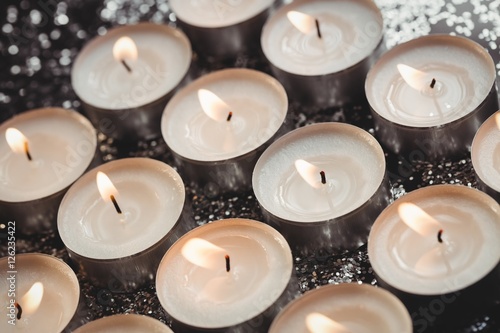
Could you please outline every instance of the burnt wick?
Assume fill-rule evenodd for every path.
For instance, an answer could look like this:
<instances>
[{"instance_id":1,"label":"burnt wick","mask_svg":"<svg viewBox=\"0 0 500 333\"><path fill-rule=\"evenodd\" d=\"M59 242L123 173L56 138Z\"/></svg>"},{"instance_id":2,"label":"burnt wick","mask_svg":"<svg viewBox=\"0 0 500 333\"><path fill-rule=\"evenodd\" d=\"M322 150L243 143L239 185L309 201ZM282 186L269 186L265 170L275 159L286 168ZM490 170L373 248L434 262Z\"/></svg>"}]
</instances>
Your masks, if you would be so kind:
<instances>
[{"instance_id":1,"label":"burnt wick","mask_svg":"<svg viewBox=\"0 0 500 333\"><path fill-rule=\"evenodd\" d=\"M322 184L326 184L326 176L324 171L320 171L321 182Z\"/></svg>"},{"instance_id":2,"label":"burnt wick","mask_svg":"<svg viewBox=\"0 0 500 333\"><path fill-rule=\"evenodd\" d=\"M233 113L231 112L229 112L226 120L229 122L231 120Z\"/></svg>"},{"instance_id":3,"label":"burnt wick","mask_svg":"<svg viewBox=\"0 0 500 333\"><path fill-rule=\"evenodd\" d=\"M122 214L122 212L114 196L115 195L110 195L110 198L113 204L115 209L118 214Z\"/></svg>"},{"instance_id":4,"label":"burnt wick","mask_svg":"<svg viewBox=\"0 0 500 333\"><path fill-rule=\"evenodd\" d=\"M229 255L225 255L226 273L227 272L231 271L230 270L230 259Z\"/></svg>"},{"instance_id":5,"label":"burnt wick","mask_svg":"<svg viewBox=\"0 0 500 333\"><path fill-rule=\"evenodd\" d=\"M27 157L30 162L32 159L32 157L29 150L29 146L27 141L25 141L24 144L24 150Z\"/></svg>"},{"instance_id":6,"label":"burnt wick","mask_svg":"<svg viewBox=\"0 0 500 333\"><path fill-rule=\"evenodd\" d=\"M129 73L133 72L132 71L131 67L127 64L125 60L121 60L122 65L124 66Z\"/></svg>"},{"instance_id":7,"label":"burnt wick","mask_svg":"<svg viewBox=\"0 0 500 333\"><path fill-rule=\"evenodd\" d=\"M441 229L438 231L437 238L439 243L443 243L442 237L443 229Z\"/></svg>"},{"instance_id":8,"label":"burnt wick","mask_svg":"<svg viewBox=\"0 0 500 333\"><path fill-rule=\"evenodd\" d=\"M321 40L322 36L320 26L319 20L317 19L315 19L315 22L318 39L319 37Z\"/></svg>"},{"instance_id":9,"label":"burnt wick","mask_svg":"<svg viewBox=\"0 0 500 333\"><path fill-rule=\"evenodd\" d=\"M433 78L431 82L430 87L431 88L433 89L436 83L436 79Z\"/></svg>"},{"instance_id":10,"label":"burnt wick","mask_svg":"<svg viewBox=\"0 0 500 333\"><path fill-rule=\"evenodd\" d=\"M17 314L16 316L17 320L20 320L22 316L22 308L19 303L15 302L17 303L14 304L17 310Z\"/></svg>"}]
</instances>

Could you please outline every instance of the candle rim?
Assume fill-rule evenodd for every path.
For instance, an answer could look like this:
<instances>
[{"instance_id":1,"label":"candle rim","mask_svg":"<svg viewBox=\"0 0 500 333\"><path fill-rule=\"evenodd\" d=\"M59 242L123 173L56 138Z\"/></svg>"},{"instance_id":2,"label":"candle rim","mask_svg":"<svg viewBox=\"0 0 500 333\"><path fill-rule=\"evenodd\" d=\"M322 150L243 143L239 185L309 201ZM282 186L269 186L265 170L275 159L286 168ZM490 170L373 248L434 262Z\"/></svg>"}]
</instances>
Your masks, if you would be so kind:
<instances>
[{"instance_id":1,"label":"candle rim","mask_svg":"<svg viewBox=\"0 0 500 333\"><path fill-rule=\"evenodd\" d=\"M500 128L497 128L496 117L500 117L500 110L498 110L485 120L476 133L472 142L471 149L471 160L473 168L480 180L497 192L500 192L500 183L495 183L494 179L490 179L485 173L480 160L481 144L492 132L496 131L499 133L497 134L500 138ZM500 141L497 143L500 144Z\"/></svg>"},{"instance_id":2,"label":"candle rim","mask_svg":"<svg viewBox=\"0 0 500 333\"><path fill-rule=\"evenodd\" d=\"M71 70L71 83L76 94L84 103L90 106L107 111L111 111L128 110L155 104L162 100L165 96L174 91L176 87L183 79L187 74L191 65L192 56L193 54L191 44L187 36L180 30L167 25L159 24L148 22L141 22L131 25L126 25L114 27L108 30L105 35L97 35L84 44L74 61ZM169 39L172 38L183 47L187 53L186 61L182 65L183 76L179 78L177 83L171 87L167 85L160 89L146 102L136 101L125 107L119 104L113 106L108 103L100 101L96 101L93 94L86 91L88 82L79 83L79 81L86 81L81 79L82 73L76 72L88 58L88 54L92 54L94 50L98 50L110 40L111 41L123 36L129 36L139 33L148 32L150 31L159 34ZM113 59L112 50L114 43L110 43L110 59Z\"/></svg>"},{"instance_id":3,"label":"candle rim","mask_svg":"<svg viewBox=\"0 0 500 333\"><path fill-rule=\"evenodd\" d=\"M358 293L364 297L374 297L390 304L395 314L394 318L401 320L401 324L405 331L398 331L398 333L411 333L413 325L411 317L403 303L393 294L381 288L370 285L365 283L361 284L354 282L346 283L324 285L315 289L306 291L303 295L295 299L286 305L274 319L269 329L269 333L277 333L280 328L281 322L300 311L300 306L306 302L311 303L320 299L328 298L332 302L336 302L337 294L350 293Z\"/></svg>"},{"instance_id":4,"label":"candle rim","mask_svg":"<svg viewBox=\"0 0 500 333\"><path fill-rule=\"evenodd\" d=\"M261 5L256 7L252 7L251 10L245 10L244 13L240 10L241 14L243 14L238 17L233 18L226 20L220 20L224 22L218 22L214 20L209 22L201 22L193 18L186 13L191 13L191 6L182 6L177 4L184 3L188 2L184 0L174 1L170 1L170 5L172 10L175 14L178 19L182 22L189 25L200 28L214 29L221 28L233 28L233 26L240 24L245 23L262 14L269 10L273 4L275 0L261 0ZM184 7L188 7L186 10L182 9Z\"/></svg>"},{"instance_id":5,"label":"candle rim","mask_svg":"<svg viewBox=\"0 0 500 333\"><path fill-rule=\"evenodd\" d=\"M276 243L272 243L281 249L285 255L286 262L280 264L285 264L287 269L282 276L288 276L288 280L281 279L279 293L274 295L266 295L273 300L268 305L259 312L255 313L246 313L244 317L237 318L238 322L233 322L228 326L221 326L214 323L203 323L203 329L222 329L231 326L238 325L257 316L271 306L285 291L291 280L293 275L293 257L290 246L287 241L281 233L266 223L251 219L245 218L229 218L211 222L195 228L189 231L177 240L167 251L161 260L156 274L155 285L158 292L158 298L162 307L175 319L193 327L202 327L192 322L187 322L187 317L183 316L182 320L175 317L170 310L170 302L166 300L172 295L165 295L164 288L157 287L168 280L163 277L169 273L167 262L177 256L173 251L177 249L179 253L183 245L190 239L199 235L201 239L202 234L207 231L212 232L227 229L233 226L240 228L242 227L256 229L263 232Z\"/></svg>"},{"instance_id":6,"label":"candle rim","mask_svg":"<svg viewBox=\"0 0 500 333\"><path fill-rule=\"evenodd\" d=\"M214 162L219 162L234 158L240 158L246 155L252 154L254 150L270 142L283 125L288 113L288 97L285 89L281 83L273 77L263 72L257 70L244 68L228 68L209 73L198 78L182 88L172 97L165 107L161 119L161 129L162 135L166 143L172 151L182 159L192 163L203 162L201 163ZM264 84L264 88L273 89L276 93L276 100L280 100L280 114L273 113L278 116L276 124L270 132L265 135L260 135L256 145L254 144L248 146L245 150L223 154L216 156L207 156L205 155L201 158L192 151L186 153L179 137L172 135L169 127L172 121L176 116L176 107L192 94L197 96L198 89L205 89L212 84L216 84L220 81L225 82L226 80L244 82L256 82L260 85ZM202 112L200 105L200 112Z\"/></svg>"},{"instance_id":7,"label":"candle rim","mask_svg":"<svg viewBox=\"0 0 500 333\"><path fill-rule=\"evenodd\" d=\"M379 234L393 230L394 226L390 217L398 214L397 209L400 203L407 202L418 202L418 199L425 199L431 196L435 199L443 196L445 197L449 195L460 196L480 203L483 207L487 207L490 212L497 215L500 219L500 206L495 200L485 193L476 189L462 185L450 184L439 184L417 189L399 198L385 208L373 224L368 237L367 249L374 272L384 281L393 287L408 293L429 296L442 294L457 291L470 286L474 284L490 273L500 262L500 250L496 255L496 261L491 253L483 254L484 258L489 259L489 265L486 267L481 267L481 274L478 274L474 279L470 279L467 284L446 283L447 279L439 279L437 285L433 285L427 279L411 276L415 280L411 283L400 283L406 281L409 275L398 266L398 272L391 271L395 266L391 264L391 258L389 254L383 251L379 251L381 246L377 242L380 237L376 238ZM416 282L424 283L426 290L419 290L420 285ZM461 273L465 278L468 277L466 273ZM497 229L500 230L500 226L497 225Z\"/></svg>"},{"instance_id":8,"label":"candle rim","mask_svg":"<svg viewBox=\"0 0 500 333\"><path fill-rule=\"evenodd\" d=\"M378 141L371 134L360 128L351 124L335 122L327 122L313 124L291 131L282 136L270 145L259 158L254 168L252 176L252 187L254 190L254 194L260 205L270 213L279 218L285 220L289 223L303 225L306 223L312 225L318 225L322 224L326 221L333 221L348 216L364 205L368 204L369 200L377 195L380 188L384 186L384 181L386 177L386 164L384 152ZM329 218L319 219L315 217L304 217L300 218L294 214L293 218L289 214L285 214L281 211L277 212L273 205L264 200L264 195L265 191L260 191L260 172L265 166L268 161L277 151L282 150L291 143L295 143L302 140L304 136L318 135L324 132L334 136L339 133L351 135L364 144L375 149L374 153L380 158L380 164L377 168L381 171L377 176L379 177L373 181L380 185L375 187L364 201L350 211L338 216L334 211Z\"/></svg>"},{"instance_id":9,"label":"candle rim","mask_svg":"<svg viewBox=\"0 0 500 333\"><path fill-rule=\"evenodd\" d=\"M0 125L0 133L3 133L3 138L5 138L5 132L7 128L14 127L21 131L26 137L26 133L22 129L26 126L22 126L22 122L30 123L35 122L41 117L47 118L56 117L69 121L76 126L81 127L81 129L86 135L85 139L89 141L93 148L92 153L87 155L79 155L83 160L81 165L82 175L89 168L95 156L97 148L97 131L87 118L75 110L58 107L45 107L41 108L31 109L11 117ZM14 199L5 197L8 192L13 193L6 190L0 191L0 202L5 202L17 204L24 204L34 200L44 199L56 196L60 194L71 186L81 175L76 175L73 177L65 178L63 182L52 188L51 192L40 196L36 191L23 192L22 196ZM3 189L2 183L0 181L0 189ZM58 132L54 129L52 129L52 132Z\"/></svg>"},{"instance_id":10,"label":"candle rim","mask_svg":"<svg viewBox=\"0 0 500 333\"><path fill-rule=\"evenodd\" d=\"M355 2L364 5L377 16L377 22L380 26L380 33L378 37L378 42L374 44L373 48L365 52L366 54L358 61L342 69L325 72L306 72L295 69L291 70L282 66L279 62L279 58L273 59L274 58L271 54L265 41L266 36L270 34L270 27L273 22L273 17L277 17L277 15L284 16L286 19L286 13L290 11L294 10L303 5L312 2L311 0L296 0L280 8L268 18L262 29L261 37L260 39L263 53L270 63L275 67L282 71L301 77L312 77L320 75L328 75L344 73L348 72L371 56L371 54L377 50L384 41L383 17L380 10L373 1L365 0L349 0L351 1L339 0L330 1L324 0L314 0L314 2L324 2L328 3L339 2L348 2L346 3Z\"/></svg>"},{"instance_id":11,"label":"candle rim","mask_svg":"<svg viewBox=\"0 0 500 333\"><path fill-rule=\"evenodd\" d=\"M377 117L381 118L388 122L395 124L404 128L417 131L440 128L444 125L454 124L467 117L471 117L476 109L484 105L491 90L495 88L496 76L495 64L489 52L476 42L466 37L437 33L435 34L421 36L397 45L383 54L369 70L366 77L364 86L365 94L373 114ZM419 47L441 46L450 44L454 47L459 47L467 52L479 55L484 60L490 74L494 74L489 76L486 86L490 87L486 93L482 98L478 98L476 103L471 105L470 110L458 115L454 115L451 120L432 125L424 124L408 124L406 120L396 119L387 115L385 111L383 116L379 108L378 95L380 88L375 89L376 84L374 83L380 71L388 65L395 58ZM371 91L376 89L377 93ZM466 45L466 49L461 47Z\"/></svg>"},{"instance_id":12,"label":"candle rim","mask_svg":"<svg viewBox=\"0 0 500 333\"><path fill-rule=\"evenodd\" d=\"M74 331L74 333L82 333L86 332L101 333L105 333L108 325L114 324L118 324L118 328L123 328L132 326L135 324L139 324L141 329L154 329L154 333L174 333L168 326L157 319L146 315L131 313L121 313L100 318L87 323L85 325L81 326Z\"/></svg>"}]
</instances>

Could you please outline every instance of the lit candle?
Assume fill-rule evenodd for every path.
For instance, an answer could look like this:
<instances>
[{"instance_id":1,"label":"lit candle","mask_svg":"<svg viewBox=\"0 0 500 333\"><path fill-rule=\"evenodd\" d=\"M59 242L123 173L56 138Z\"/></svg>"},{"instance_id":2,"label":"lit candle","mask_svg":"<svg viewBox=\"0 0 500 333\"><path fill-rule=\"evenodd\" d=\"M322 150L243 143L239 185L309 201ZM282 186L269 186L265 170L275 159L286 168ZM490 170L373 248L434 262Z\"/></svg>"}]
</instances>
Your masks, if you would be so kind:
<instances>
[{"instance_id":1,"label":"lit candle","mask_svg":"<svg viewBox=\"0 0 500 333\"><path fill-rule=\"evenodd\" d=\"M60 260L48 255L42 254L29 253L16 255L14 260L10 257L0 258L0 267L2 271L2 279L0 279L0 287L3 292L0 298L3 317L0 323L0 332L31 332L60 333L68 324L76 311L78 305L80 292L77 277L70 267Z\"/></svg>"},{"instance_id":2,"label":"lit candle","mask_svg":"<svg viewBox=\"0 0 500 333\"><path fill-rule=\"evenodd\" d=\"M261 38L262 49L270 64L274 74L285 87L290 97L307 105L324 107L343 104L364 99L363 83L368 70L385 47L383 41L383 20L380 11L372 1L362 0L351 1L347 0L299 0L285 6L272 15L264 26Z\"/></svg>"},{"instance_id":3,"label":"lit candle","mask_svg":"<svg viewBox=\"0 0 500 333\"><path fill-rule=\"evenodd\" d=\"M307 292L286 306L275 319L270 328L269 333L307 332L312 333L364 333L373 332L396 333L409 333L413 332L411 319L409 313L399 299L383 289L364 284L344 283L345 284L323 286L314 290Z\"/></svg>"},{"instance_id":4,"label":"lit candle","mask_svg":"<svg viewBox=\"0 0 500 333\"><path fill-rule=\"evenodd\" d=\"M476 174L479 188L483 190L498 201L500 203L500 111L498 111L484 122L479 129L474 138L471 149L472 164Z\"/></svg>"},{"instance_id":5,"label":"lit candle","mask_svg":"<svg viewBox=\"0 0 500 333\"><path fill-rule=\"evenodd\" d=\"M97 162L96 148L97 143L95 130L89 121L75 111L58 108L43 108L22 113L8 120L0 125L0 220L16 222L16 231L27 234L52 231L55 227L57 210L60 202L68 187L88 169L92 162Z\"/></svg>"},{"instance_id":6,"label":"lit candle","mask_svg":"<svg viewBox=\"0 0 500 333\"><path fill-rule=\"evenodd\" d=\"M165 109L162 119L162 131L165 141L172 151L178 168L188 180L216 191L249 189L251 184L251 172L256 161L262 152L272 141L287 129L285 119L287 114L288 102L284 89L275 79L264 73L247 69L227 69L208 74L192 82L173 97Z\"/></svg>"},{"instance_id":7,"label":"lit candle","mask_svg":"<svg viewBox=\"0 0 500 333\"><path fill-rule=\"evenodd\" d=\"M169 26L146 23L141 23L133 26L124 26L112 29L106 35L97 37L90 41L79 54L72 69L72 84L76 93L83 102L83 106L96 128L107 136L123 140L150 139L160 135L159 125L162 112L167 102L188 75L191 63L191 47L188 39L182 32Z\"/></svg>"},{"instance_id":8,"label":"lit candle","mask_svg":"<svg viewBox=\"0 0 500 333\"><path fill-rule=\"evenodd\" d=\"M270 323L279 310L296 295L297 287L291 278L293 269L292 255L286 240L275 230L266 224L246 219L228 219L210 223L194 229L186 234L168 250L161 262L156 276L156 288L161 305L173 319L173 329L177 332L219 332L228 330L246 332L267 332Z\"/></svg>"},{"instance_id":9,"label":"lit candle","mask_svg":"<svg viewBox=\"0 0 500 333\"><path fill-rule=\"evenodd\" d=\"M86 272L94 284L107 286L108 282L126 290L132 290L151 280L159 262L168 247L190 227L183 221L183 212L188 206L186 202L184 185L179 175L169 166L159 161L145 158L128 158L107 163L86 173L69 189L60 206L58 218L58 228L60 236L70 255Z\"/></svg>"},{"instance_id":10,"label":"lit candle","mask_svg":"<svg viewBox=\"0 0 500 333\"><path fill-rule=\"evenodd\" d=\"M481 123L498 109L497 95L495 85L496 76L494 63L487 51L475 42L462 37L443 35L432 35L419 38L397 46L385 54L370 71L366 80L366 95L371 107L375 123L376 136L387 149L398 154L413 154L412 159L431 160L465 154L470 147L473 137Z\"/></svg>"},{"instance_id":11,"label":"lit candle","mask_svg":"<svg viewBox=\"0 0 500 333\"><path fill-rule=\"evenodd\" d=\"M246 54L255 54L260 48L260 36L262 27L268 16L275 0L258 0L248 1L238 0L222 1L204 0L200 1L172 0L170 5L178 20L181 28L186 32L200 56L212 60L235 58L239 55Z\"/></svg>"},{"instance_id":12,"label":"lit candle","mask_svg":"<svg viewBox=\"0 0 500 333\"><path fill-rule=\"evenodd\" d=\"M84 325L74 331L74 333L137 333L141 332L164 333L173 333L170 328L158 320L147 316L135 314L119 314L98 319Z\"/></svg>"},{"instance_id":13,"label":"lit candle","mask_svg":"<svg viewBox=\"0 0 500 333\"><path fill-rule=\"evenodd\" d=\"M466 317L471 307L479 307L489 304L489 298L498 293L498 280L500 256L500 206L492 198L480 191L463 186L453 185L436 185L414 191L400 198L382 212L373 225L368 242L368 252L372 266L380 284L397 294L409 309L417 327L436 324L443 318L459 318Z\"/></svg>"},{"instance_id":14,"label":"lit candle","mask_svg":"<svg viewBox=\"0 0 500 333\"><path fill-rule=\"evenodd\" d=\"M385 176L385 158L381 147L371 135L363 130L351 125L339 123L323 123L309 126L292 131L274 142L262 155L255 167L253 174L253 188L267 221L276 227L290 243L292 247L306 252L320 248L337 249L350 249L357 248L366 241L371 224L388 203L389 184Z\"/></svg>"}]
</instances>

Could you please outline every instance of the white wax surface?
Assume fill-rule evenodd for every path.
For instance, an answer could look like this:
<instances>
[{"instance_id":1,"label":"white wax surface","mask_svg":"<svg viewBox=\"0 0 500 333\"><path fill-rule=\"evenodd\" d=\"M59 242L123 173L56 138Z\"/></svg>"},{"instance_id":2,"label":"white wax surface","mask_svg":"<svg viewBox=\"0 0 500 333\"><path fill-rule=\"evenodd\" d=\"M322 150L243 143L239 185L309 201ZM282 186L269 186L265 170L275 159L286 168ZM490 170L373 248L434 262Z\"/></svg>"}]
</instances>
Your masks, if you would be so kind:
<instances>
[{"instance_id":1,"label":"white wax surface","mask_svg":"<svg viewBox=\"0 0 500 333\"><path fill-rule=\"evenodd\" d=\"M168 103L163 114L161 127L163 136L167 144L176 153L186 158L201 161L219 161L243 155L257 148L270 139L281 126L286 116L288 105L286 93L280 83L269 75L254 70L242 69L227 69L211 73L196 80L178 92ZM228 105L233 114L231 120L219 122L209 117L202 109L198 96L198 89L206 89L214 93Z\"/></svg>"},{"instance_id":2,"label":"white wax surface","mask_svg":"<svg viewBox=\"0 0 500 333\"><path fill-rule=\"evenodd\" d=\"M154 245L166 235L176 223L182 211L185 198L185 191L183 183L179 175L170 166L155 160L144 158L129 158L106 163L88 172L71 187L63 199L58 213L58 228L61 238L66 246L75 253L89 258L102 259L113 259L134 255ZM102 199L96 184L96 175L98 171L104 172L111 180L119 193L116 198L123 214L117 213L112 203Z\"/></svg>"},{"instance_id":3,"label":"white wax surface","mask_svg":"<svg viewBox=\"0 0 500 333\"><path fill-rule=\"evenodd\" d=\"M386 282L396 288L413 294L424 295L432 295L443 294L460 290L480 280L496 266L500 259L500 207L492 198L477 190L457 185L436 185L414 191L402 197L383 211L372 227L368 241L368 251L372 265L376 273ZM443 243L439 243L437 237L438 229L433 236L423 237L408 227L399 217L398 206L405 202L412 202L439 222L443 231L442 236Z\"/></svg>"},{"instance_id":4,"label":"white wax surface","mask_svg":"<svg viewBox=\"0 0 500 333\"><path fill-rule=\"evenodd\" d=\"M53 194L67 187L80 177L90 164L94 156L96 148L96 135L95 130L89 121L75 111L59 108L44 108L29 111L18 115L1 124L0 129L0 200L10 202L23 202L42 198ZM25 154L13 152L6 142L5 133L10 126L22 132L29 142L29 148L33 161L28 160Z\"/></svg>"},{"instance_id":5,"label":"white wax surface","mask_svg":"<svg viewBox=\"0 0 500 333\"><path fill-rule=\"evenodd\" d=\"M287 72L302 75L317 75L335 73L346 69L360 62L373 52L382 39L382 31L383 21L379 10L372 1L358 0L299 0L281 8L273 14L264 26L261 38L261 44L265 55L273 65ZM289 11L295 11L312 16L319 21L322 38L318 38L316 30L305 34L292 25L287 16Z\"/></svg>"},{"instance_id":6,"label":"white wax surface","mask_svg":"<svg viewBox=\"0 0 500 333\"><path fill-rule=\"evenodd\" d=\"M385 172L385 159L382 149L376 140L368 133L352 125L337 123L322 123L295 130L280 138L265 151L255 166L252 180L254 192L259 202L266 210L283 219L298 222L315 222L339 217L355 210L372 197L380 186ZM326 182L323 188L318 189L311 186L299 175L294 164L299 158L315 165L325 172Z\"/></svg>"},{"instance_id":7,"label":"white wax surface","mask_svg":"<svg viewBox=\"0 0 500 333\"><path fill-rule=\"evenodd\" d=\"M273 304L286 288L293 270L291 251L285 239L274 229L263 223L245 219L228 219L214 222L192 230L184 236L170 248L162 260L157 273L156 286L159 299L164 309L175 319L192 326L208 328L221 328L239 324L256 316ZM231 270L227 273L223 254L220 258L220 267L216 269L197 266L182 256L181 249L192 238L200 238L226 250L231 259Z\"/></svg>"},{"instance_id":8,"label":"white wax surface","mask_svg":"<svg viewBox=\"0 0 500 333\"><path fill-rule=\"evenodd\" d=\"M16 277L15 298L8 297L9 284L6 278L10 276L7 257L0 258L0 266L2 270L0 285L2 292L0 296L1 313L0 332L30 332L59 333L66 327L77 309L80 292L77 277L70 267L60 260L48 255L31 253L29 254L17 254L15 263ZM36 282L42 282L44 291L39 308L33 314L26 314L16 321L16 325L10 325L7 321L11 319L7 317L9 303L12 298L19 303L21 299Z\"/></svg>"},{"instance_id":9,"label":"white wax surface","mask_svg":"<svg viewBox=\"0 0 500 333\"><path fill-rule=\"evenodd\" d=\"M498 111L484 122L476 134L472 144L471 153L472 161L475 172L479 175L480 179L493 189L500 192L500 111Z\"/></svg>"},{"instance_id":10,"label":"white wax surface","mask_svg":"<svg viewBox=\"0 0 500 333\"><path fill-rule=\"evenodd\" d=\"M172 330L167 326L158 320L147 316L134 314L118 314L93 321L77 329L74 333L150 333L172 333Z\"/></svg>"},{"instance_id":11,"label":"white wax surface","mask_svg":"<svg viewBox=\"0 0 500 333\"><path fill-rule=\"evenodd\" d=\"M367 98L371 106L381 117L398 124L415 127L429 127L442 125L458 120L476 109L484 100L489 93L495 80L495 71L494 64L487 51L478 44L466 38L446 35L430 35L413 40L395 47L384 55L374 66L368 74L365 86ZM411 87L404 81L397 68L397 64L404 64L429 75L429 86L418 90ZM429 88L433 77L436 81L434 88Z\"/></svg>"},{"instance_id":12,"label":"white wax surface","mask_svg":"<svg viewBox=\"0 0 500 333\"><path fill-rule=\"evenodd\" d=\"M205 28L219 28L234 25L250 19L267 9L273 4L274 0L231 0L227 1L201 0L171 0L170 5L173 11L179 19L194 26Z\"/></svg>"},{"instance_id":13,"label":"white wax surface","mask_svg":"<svg viewBox=\"0 0 500 333\"><path fill-rule=\"evenodd\" d=\"M181 31L167 26L148 23L141 23L136 25L119 27L111 30L105 35L96 37L87 44L79 54L72 69L72 85L76 93L85 103L99 108L117 110L138 107L156 101L174 89L187 72L191 62L191 47L188 39ZM128 65L132 68L132 73L128 72L122 64L113 58L113 46L118 39L125 36L131 37L138 49L138 59L134 61L128 61Z\"/></svg>"},{"instance_id":14,"label":"white wax surface","mask_svg":"<svg viewBox=\"0 0 500 333\"><path fill-rule=\"evenodd\" d=\"M312 313L318 313L345 327L349 332L360 333L382 332L387 333L412 333L411 319L404 305L392 294L382 289L363 284L345 283L346 284L324 286L306 293L291 303L276 317L268 333L287 333L291 332L302 333L311 333L306 324L306 317ZM314 332L327 332L319 329Z\"/></svg>"}]
</instances>

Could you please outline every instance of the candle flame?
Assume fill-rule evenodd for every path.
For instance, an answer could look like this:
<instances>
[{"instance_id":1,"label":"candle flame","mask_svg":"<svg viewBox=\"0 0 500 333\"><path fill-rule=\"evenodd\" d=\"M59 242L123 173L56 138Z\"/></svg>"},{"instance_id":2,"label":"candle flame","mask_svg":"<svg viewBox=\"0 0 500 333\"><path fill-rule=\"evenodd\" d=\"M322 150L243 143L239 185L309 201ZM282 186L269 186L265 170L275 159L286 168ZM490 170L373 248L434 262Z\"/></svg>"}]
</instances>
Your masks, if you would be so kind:
<instances>
[{"instance_id":1,"label":"candle flame","mask_svg":"<svg viewBox=\"0 0 500 333\"><path fill-rule=\"evenodd\" d=\"M13 152L18 153L25 153L26 145L28 141L26 137L22 134L22 132L15 128L8 128L5 134L6 140L9 146Z\"/></svg>"},{"instance_id":2,"label":"candle flame","mask_svg":"<svg viewBox=\"0 0 500 333\"><path fill-rule=\"evenodd\" d=\"M310 333L350 333L350 331L343 325L337 322L322 314L315 312L306 315L306 325Z\"/></svg>"},{"instance_id":3,"label":"candle flame","mask_svg":"<svg viewBox=\"0 0 500 333\"><path fill-rule=\"evenodd\" d=\"M138 52L135 42L129 37L125 36L118 39L115 43L113 47L113 55L115 60L120 61L135 61L138 57Z\"/></svg>"},{"instance_id":4,"label":"candle flame","mask_svg":"<svg viewBox=\"0 0 500 333\"><path fill-rule=\"evenodd\" d=\"M292 25L300 31L305 34L308 34L316 30L316 22L315 18L309 15L296 11L290 11L286 14L288 19L292 24Z\"/></svg>"},{"instance_id":5,"label":"candle flame","mask_svg":"<svg viewBox=\"0 0 500 333\"><path fill-rule=\"evenodd\" d=\"M23 316L33 314L39 307L43 297L44 293L44 288L42 282L35 282L31 287L27 293L23 296L19 302L22 308L22 312Z\"/></svg>"},{"instance_id":6,"label":"candle flame","mask_svg":"<svg viewBox=\"0 0 500 333\"><path fill-rule=\"evenodd\" d=\"M437 232L441 229L441 225L438 221L416 205L412 203L401 203L398 207L398 213L403 222L410 228L414 231L421 235L425 237L430 236L436 236Z\"/></svg>"},{"instance_id":7,"label":"candle flame","mask_svg":"<svg viewBox=\"0 0 500 333\"><path fill-rule=\"evenodd\" d=\"M500 130L500 112L496 114L495 117L496 124L498 129Z\"/></svg>"},{"instance_id":8,"label":"candle flame","mask_svg":"<svg viewBox=\"0 0 500 333\"><path fill-rule=\"evenodd\" d=\"M96 176L96 181L99 192L103 200L108 202L112 200L111 196L115 197L119 194L116 188L109 178L105 173L99 171Z\"/></svg>"},{"instance_id":9,"label":"candle flame","mask_svg":"<svg viewBox=\"0 0 500 333\"><path fill-rule=\"evenodd\" d=\"M185 243L181 250L183 257L190 262L195 265L209 269L214 269L218 267L225 268L225 257L227 253L224 249L206 240L199 238L192 238Z\"/></svg>"},{"instance_id":10,"label":"candle flame","mask_svg":"<svg viewBox=\"0 0 500 333\"><path fill-rule=\"evenodd\" d=\"M419 91L423 90L431 84L433 77L429 74L404 64L397 64L397 68L400 74L404 80L408 85L414 89Z\"/></svg>"},{"instance_id":11,"label":"candle flame","mask_svg":"<svg viewBox=\"0 0 500 333\"><path fill-rule=\"evenodd\" d=\"M322 187L320 175L321 170L314 165L302 159L295 160L295 167L300 176L312 187L318 189Z\"/></svg>"},{"instance_id":12,"label":"candle flame","mask_svg":"<svg viewBox=\"0 0 500 333\"><path fill-rule=\"evenodd\" d=\"M200 89L198 92L198 98L201 106L206 115L212 119L219 122L229 121L232 117L232 113L228 105L219 97L214 93L208 90L204 89Z\"/></svg>"}]
</instances>

